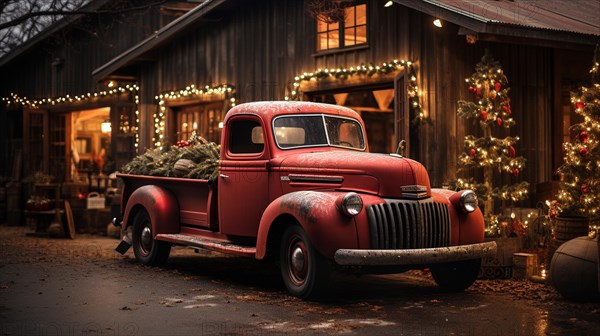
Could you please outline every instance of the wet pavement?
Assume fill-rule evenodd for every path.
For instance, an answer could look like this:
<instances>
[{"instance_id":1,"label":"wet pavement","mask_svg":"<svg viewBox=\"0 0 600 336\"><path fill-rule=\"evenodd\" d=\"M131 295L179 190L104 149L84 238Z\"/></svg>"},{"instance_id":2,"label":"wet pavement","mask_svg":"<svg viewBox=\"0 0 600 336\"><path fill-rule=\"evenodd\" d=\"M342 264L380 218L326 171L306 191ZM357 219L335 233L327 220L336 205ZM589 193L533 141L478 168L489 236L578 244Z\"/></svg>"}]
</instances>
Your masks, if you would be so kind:
<instances>
[{"instance_id":1,"label":"wet pavement","mask_svg":"<svg viewBox=\"0 0 600 336\"><path fill-rule=\"evenodd\" d=\"M366 276L336 275L326 296L319 302L305 301L287 296L275 265L213 253L196 253L191 249L174 247L168 265L158 268L141 266L135 260L131 250L124 257L113 251L118 240L98 236L80 235L74 240L39 238L24 236L28 229L0 226L0 335L334 335L596 335L600 327L600 303L574 303L563 300L551 287L526 281L479 281L464 293L444 293L438 289L427 273L414 271L397 275Z\"/></svg>"}]
</instances>

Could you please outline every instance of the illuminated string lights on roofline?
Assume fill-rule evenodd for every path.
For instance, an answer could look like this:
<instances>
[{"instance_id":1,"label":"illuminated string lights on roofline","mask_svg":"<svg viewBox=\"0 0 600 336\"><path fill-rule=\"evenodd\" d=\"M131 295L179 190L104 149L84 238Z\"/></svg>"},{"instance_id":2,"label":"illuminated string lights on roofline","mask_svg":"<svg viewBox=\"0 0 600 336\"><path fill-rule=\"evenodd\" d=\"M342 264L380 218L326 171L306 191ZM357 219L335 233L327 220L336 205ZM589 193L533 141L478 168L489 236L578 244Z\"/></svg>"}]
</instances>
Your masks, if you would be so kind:
<instances>
[{"instance_id":1,"label":"illuminated string lights on roofline","mask_svg":"<svg viewBox=\"0 0 600 336\"><path fill-rule=\"evenodd\" d=\"M21 97L15 93L11 93L9 97L5 97L1 98L1 101L10 107L12 104L17 105L21 105L25 107L37 108L45 106L53 106L59 104L63 104L83 102L92 99L127 93L131 93L135 94L134 98L135 104L135 125L119 125L119 129L123 130L128 127L130 132L135 133L135 142L136 154L139 147L139 99L138 92L140 87L136 84L127 84L123 86L114 86L118 84L113 81L109 81L107 85L110 89L78 95L72 96L68 94L64 96L55 98L29 99L26 97Z\"/></svg>"},{"instance_id":2,"label":"illuminated string lights on roofline","mask_svg":"<svg viewBox=\"0 0 600 336\"><path fill-rule=\"evenodd\" d=\"M22 104L23 106L34 107L38 107L46 105L54 105L64 103L70 103L88 100L94 98L126 93L133 93L139 91L139 87L134 84L126 84L128 85L118 87L108 90L104 90L96 92L89 92L85 94L72 96L68 94L64 96L56 98L29 99L26 97L21 97L17 94L11 92L10 97L1 98L7 105L16 104Z\"/></svg>"},{"instance_id":3,"label":"illuminated string lights on roofline","mask_svg":"<svg viewBox=\"0 0 600 336\"><path fill-rule=\"evenodd\" d=\"M348 68L338 67L326 69L319 68L312 72L304 72L295 76L292 85L289 95L285 96L284 100L296 100L300 99L299 94L300 83L303 81L313 81L331 77L339 79L346 79L347 77L365 75L370 77L376 75L382 75L405 68L407 70L408 78L407 84L408 88L407 92L409 101L409 106L413 112L415 123L419 123L428 119L426 114L419 101L419 97L422 96L422 91L418 88L417 79L413 62L404 60L393 59L395 60L377 65L372 64L368 65L362 64Z\"/></svg>"},{"instance_id":4,"label":"illuminated string lights on roofline","mask_svg":"<svg viewBox=\"0 0 600 336\"><path fill-rule=\"evenodd\" d=\"M154 135L152 141L155 147L163 149L163 144L165 137L165 123L164 119L166 115L166 110L165 101L186 98L196 96L205 96L222 95L228 102L229 107L234 107L237 103L236 98L231 95L235 95L235 86L224 84L214 86L206 85L202 87L198 87L194 84L190 84L183 89L167 91L154 97L159 107L158 112L153 114L154 126Z\"/></svg>"}]
</instances>

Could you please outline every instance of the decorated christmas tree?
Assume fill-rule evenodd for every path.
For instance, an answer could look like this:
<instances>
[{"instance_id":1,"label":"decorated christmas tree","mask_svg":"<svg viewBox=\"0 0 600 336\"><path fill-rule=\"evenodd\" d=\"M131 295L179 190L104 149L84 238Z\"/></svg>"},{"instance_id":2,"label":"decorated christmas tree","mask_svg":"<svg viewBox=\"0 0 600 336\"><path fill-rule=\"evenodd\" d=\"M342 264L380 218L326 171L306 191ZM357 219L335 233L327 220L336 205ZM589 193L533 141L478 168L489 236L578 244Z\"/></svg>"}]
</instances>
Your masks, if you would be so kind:
<instances>
[{"instance_id":1,"label":"decorated christmas tree","mask_svg":"<svg viewBox=\"0 0 600 336\"><path fill-rule=\"evenodd\" d=\"M591 71L592 77L592 86L584 87L571 94L571 101L575 106L576 112L583 117L583 122L571 126L576 135L572 141L562 144L565 153L564 164L558 169L562 176L558 197L558 203L559 213L564 216L578 216L596 218L600 215L600 150L599 146L600 136L600 47L596 47L596 51Z\"/></svg>"},{"instance_id":2,"label":"decorated christmas tree","mask_svg":"<svg viewBox=\"0 0 600 336\"><path fill-rule=\"evenodd\" d=\"M486 235L491 236L516 233L522 229L513 218L501 218L500 211L495 209L498 204L507 205L525 199L528 194L528 183L524 182L501 185L494 185L494 181L500 181L500 174L510 174L511 178L502 180L516 180L525 165L525 158L516 155L515 147L520 138L505 135L504 139L497 134L509 134L509 129L515 125L510 104L508 80L498 62L494 60L487 50L480 62L476 66L476 71L471 77L466 79L466 84L473 97L471 101L459 100L457 113L460 118L473 121L480 129L479 136L473 135L466 135L464 139L464 150L460 155L458 161L458 174L464 176L469 176L450 183L455 187L461 189L470 189L476 192L485 216L486 226ZM482 176L484 181L478 181L474 176Z\"/></svg>"}]
</instances>

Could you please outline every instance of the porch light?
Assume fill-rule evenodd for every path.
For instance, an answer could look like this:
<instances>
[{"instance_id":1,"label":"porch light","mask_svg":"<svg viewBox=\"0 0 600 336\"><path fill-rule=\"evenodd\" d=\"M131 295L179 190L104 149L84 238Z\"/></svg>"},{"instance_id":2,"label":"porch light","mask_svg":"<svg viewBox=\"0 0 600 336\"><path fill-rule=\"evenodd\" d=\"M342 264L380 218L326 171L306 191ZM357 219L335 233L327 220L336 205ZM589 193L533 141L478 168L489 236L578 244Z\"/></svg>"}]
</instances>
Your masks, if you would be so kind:
<instances>
[{"instance_id":1,"label":"porch light","mask_svg":"<svg viewBox=\"0 0 600 336\"><path fill-rule=\"evenodd\" d=\"M440 19L435 19L433 22L434 26L439 27L437 28L441 28L443 27L442 23Z\"/></svg>"},{"instance_id":2,"label":"porch light","mask_svg":"<svg viewBox=\"0 0 600 336\"><path fill-rule=\"evenodd\" d=\"M385 8L386 6L386 8L391 6L393 5L393 1L387 1L384 6Z\"/></svg>"},{"instance_id":3,"label":"porch light","mask_svg":"<svg viewBox=\"0 0 600 336\"><path fill-rule=\"evenodd\" d=\"M104 133L111 133L112 129L110 120L105 120L105 121L101 123L101 132Z\"/></svg>"}]
</instances>

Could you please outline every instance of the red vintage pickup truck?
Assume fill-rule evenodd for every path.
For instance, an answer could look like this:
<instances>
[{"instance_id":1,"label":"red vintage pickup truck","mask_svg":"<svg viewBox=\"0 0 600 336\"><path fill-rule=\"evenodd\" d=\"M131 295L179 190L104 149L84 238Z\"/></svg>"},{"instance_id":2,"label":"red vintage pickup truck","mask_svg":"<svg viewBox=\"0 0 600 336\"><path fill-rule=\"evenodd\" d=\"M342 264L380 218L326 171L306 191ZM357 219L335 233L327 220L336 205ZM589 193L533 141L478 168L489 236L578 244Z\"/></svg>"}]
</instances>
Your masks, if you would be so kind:
<instances>
[{"instance_id":1,"label":"red vintage pickup truck","mask_svg":"<svg viewBox=\"0 0 600 336\"><path fill-rule=\"evenodd\" d=\"M173 244L217 251L262 260L278 260L285 286L291 295L306 298L318 295L327 285L331 269L370 272L400 272L410 269L429 267L436 283L447 290L462 290L470 286L477 277L482 257L496 252L495 242L484 243L484 221L474 193L468 190L457 192L431 188L427 171L420 163L397 154L381 154L369 153L364 124L358 113L350 109L333 105L304 102L255 102L236 106L227 113L223 126L218 181L119 174L124 183L121 203L122 217L115 220L122 228L123 241L119 250L124 253L132 244L137 261L149 265L165 263Z\"/></svg>"}]
</instances>

